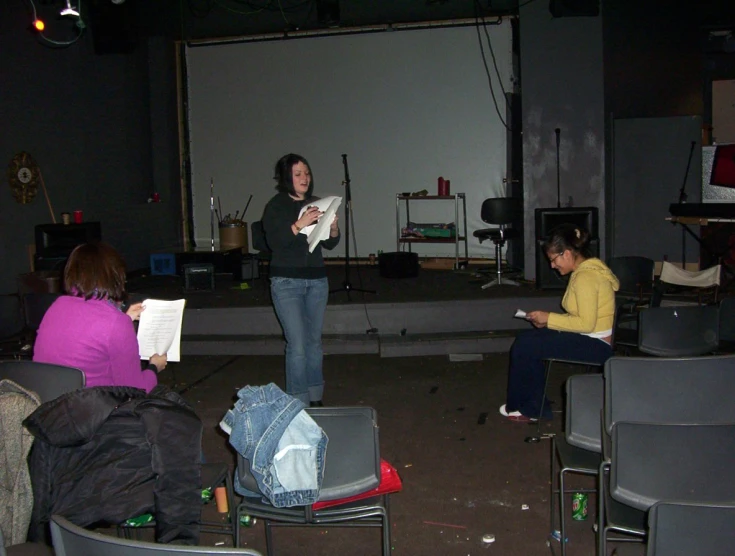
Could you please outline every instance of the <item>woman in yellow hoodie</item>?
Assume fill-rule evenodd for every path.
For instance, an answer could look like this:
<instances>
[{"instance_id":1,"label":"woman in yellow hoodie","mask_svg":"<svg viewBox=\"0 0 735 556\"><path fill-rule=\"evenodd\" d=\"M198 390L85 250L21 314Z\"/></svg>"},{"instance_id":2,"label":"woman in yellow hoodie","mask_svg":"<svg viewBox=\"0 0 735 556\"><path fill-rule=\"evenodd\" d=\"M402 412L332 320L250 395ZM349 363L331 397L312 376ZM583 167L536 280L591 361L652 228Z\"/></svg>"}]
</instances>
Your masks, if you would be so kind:
<instances>
[{"instance_id":1,"label":"woman in yellow hoodie","mask_svg":"<svg viewBox=\"0 0 735 556\"><path fill-rule=\"evenodd\" d=\"M551 410L544 396L545 377L544 358L572 358L602 365L613 354L611 340L615 309L615 292L619 287L618 279L600 259L591 257L589 246L589 232L572 224L563 224L552 230L542 243L551 267L563 275L571 274L562 302L565 313L538 311L529 312L526 317L536 328L519 333L511 348L506 404L500 407L500 413L509 419L524 422L538 418L551 419Z\"/></svg>"}]
</instances>

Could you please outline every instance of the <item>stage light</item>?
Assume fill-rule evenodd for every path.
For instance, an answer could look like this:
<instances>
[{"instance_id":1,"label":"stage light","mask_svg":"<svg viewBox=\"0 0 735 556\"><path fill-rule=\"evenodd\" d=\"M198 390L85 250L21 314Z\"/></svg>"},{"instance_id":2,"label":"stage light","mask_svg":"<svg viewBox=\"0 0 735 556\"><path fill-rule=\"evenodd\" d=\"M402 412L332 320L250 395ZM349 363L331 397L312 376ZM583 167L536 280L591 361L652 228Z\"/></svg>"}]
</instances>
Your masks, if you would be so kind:
<instances>
[{"instance_id":1,"label":"stage light","mask_svg":"<svg viewBox=\"0 0 735 556\"><path fill-rule=\"evenodd\" d=\"M33 23L33 27L36 31L41 32L45 29L45 24L42 20L38 19L35 19Z\"/></svg>"},{"instance_id":2,"label":"stage light","mask_svg":"<svg viewBox=\"0 0 735 556\"><path fill-rule=\"evenodd\" d=\"M80 17L80 16L79 12L75 9L72 8L70 4L70 0L66 0L66 8L62 9L60 13L61 17L67 16Z\"/></svg>"}]
</instances>

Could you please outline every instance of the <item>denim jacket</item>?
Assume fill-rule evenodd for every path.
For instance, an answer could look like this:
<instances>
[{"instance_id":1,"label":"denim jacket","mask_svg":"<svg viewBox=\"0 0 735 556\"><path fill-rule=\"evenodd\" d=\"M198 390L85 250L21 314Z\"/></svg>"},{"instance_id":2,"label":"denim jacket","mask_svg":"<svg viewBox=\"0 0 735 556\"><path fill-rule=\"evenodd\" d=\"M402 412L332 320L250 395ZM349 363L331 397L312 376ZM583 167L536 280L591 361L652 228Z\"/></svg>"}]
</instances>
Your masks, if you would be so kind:
<instances>
[{"instance_id":1,"label":"denim jacket","mask_svg":"<svg viewBox=\"0 0 735 556\"><path fill-rule=\"evenodd\" d=\"M221 428L230 434L230 443L250 464L250 470L261 492L274 507L286 507L311 504L317 501L323 478L325 457L328 438L323 431L305 411L303 402L285 393L274 383L259 387L246 386L238 392L238 399L233 409L228 411L221 424ZM242 495L253 495L236 480L235 489Z\"/></svg>"}]
</instances>

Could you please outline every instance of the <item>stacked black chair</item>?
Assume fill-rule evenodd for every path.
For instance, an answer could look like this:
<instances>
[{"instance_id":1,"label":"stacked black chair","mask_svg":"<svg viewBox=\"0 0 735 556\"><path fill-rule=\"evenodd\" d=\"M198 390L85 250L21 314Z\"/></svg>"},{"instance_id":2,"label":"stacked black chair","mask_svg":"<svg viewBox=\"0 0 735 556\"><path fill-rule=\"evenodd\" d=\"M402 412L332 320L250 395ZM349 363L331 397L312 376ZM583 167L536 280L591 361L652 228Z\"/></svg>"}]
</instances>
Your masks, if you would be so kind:
<instances>
[{"instance_id":1,"label":"stacked black chair","mask_svg":"<svg viewBox=\"0 0 735 556\"><path fill-rule=\"evenodd\" d=\"M719 504L668 502L658 502L650 508L648 520L649 532L646 556L690 556L694 554L705 554L709 556L730 556L735 553L735 506L731 504Z\"/></svg>"},{"instance_id":2,"label":"stacked black chair","mask_svg":"<svg viewBox=\"0 0 735 556\"><path fill-rule=\"evenodd\" d=\"M643 509L621 498L610 496L612 480L609 471L615 457L612 447L613 428L617 423L680 424L735 424L735 406L732 402L732 392L735 388L735 356L708 356L683 358L615 357L606 362L604 371L605 383L602 444L603 458L598 476L598 554L606 554L607 533L611 531L630 534L634 540L644 540L646 532L646 514ZM647 456L660 450L660 445L656 442L647 446Z\"/></svg>"}]
</instances>

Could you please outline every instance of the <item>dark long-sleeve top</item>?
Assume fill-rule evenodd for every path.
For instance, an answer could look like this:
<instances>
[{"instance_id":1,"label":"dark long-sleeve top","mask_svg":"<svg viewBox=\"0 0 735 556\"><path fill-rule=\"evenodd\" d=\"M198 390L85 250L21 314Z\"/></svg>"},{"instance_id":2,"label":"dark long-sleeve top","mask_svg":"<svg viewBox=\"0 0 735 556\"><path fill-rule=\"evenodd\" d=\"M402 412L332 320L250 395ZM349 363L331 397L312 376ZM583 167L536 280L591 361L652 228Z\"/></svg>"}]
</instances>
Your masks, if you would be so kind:
<instances>
[{"instance_id":1,"label":"dark long-sleeve top","mask_svg":"<svg viewBox=\"0 0 735 556\"><path fill-rule=\"evenodd\" d=\"M291 226L298 220L300 209L319 198L314 197L301 201L292 199L286 192L279 192L266 205L262 220L266 242L271 251L270 276L307 279L325 278L326 274L321 248L332 249L339 243L340 235L324 240L310 253L306 234L294 234Z\"/></svg>"}]
</instances>

